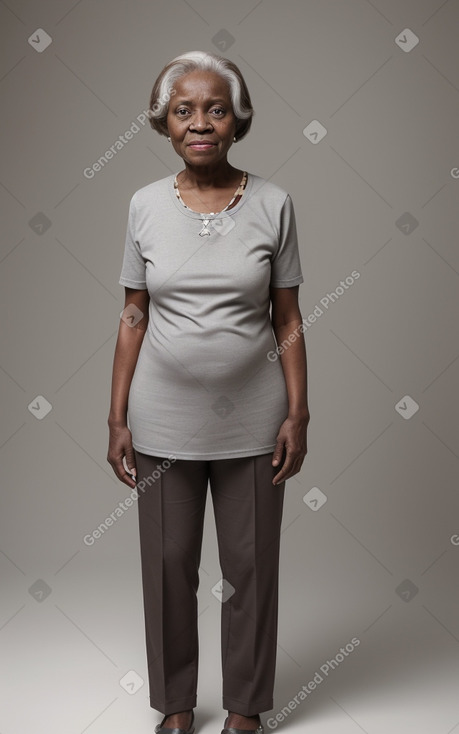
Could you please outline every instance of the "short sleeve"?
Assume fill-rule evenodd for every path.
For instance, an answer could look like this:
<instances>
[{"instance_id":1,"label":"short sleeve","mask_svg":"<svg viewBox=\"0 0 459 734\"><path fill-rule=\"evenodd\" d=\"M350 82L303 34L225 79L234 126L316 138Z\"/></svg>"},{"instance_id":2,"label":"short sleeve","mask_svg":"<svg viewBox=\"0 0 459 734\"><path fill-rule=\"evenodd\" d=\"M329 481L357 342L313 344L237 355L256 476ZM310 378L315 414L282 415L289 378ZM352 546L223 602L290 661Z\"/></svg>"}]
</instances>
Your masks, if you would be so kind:
<instances>
[{"instance_id":1,"label":"short sleeve","mask_svg":"<svg viewBox=\"0 0 459 734\"><path fill-rule=\"evenodd\" d=\"M139 242L136 238L136 212L134 198L135 194L130 201L124 253L122 268L119 283L125 286L136 289L146 289L146 263L142 255Z\"/></svg>"},{"instance_id":2,"label":"short sleeve","mask_svg":"<svg viewBox=\"0 0 459 734\"><path fill-rule=\"evenodd\" d=\"M294 209L292 199L288 193L282 207L280 215L279 238L278 248L271 261L271 275L270 286L278 288L283 288L295 286L304 282L299 255L297 231Z\"/></svg>"}]
</instances>

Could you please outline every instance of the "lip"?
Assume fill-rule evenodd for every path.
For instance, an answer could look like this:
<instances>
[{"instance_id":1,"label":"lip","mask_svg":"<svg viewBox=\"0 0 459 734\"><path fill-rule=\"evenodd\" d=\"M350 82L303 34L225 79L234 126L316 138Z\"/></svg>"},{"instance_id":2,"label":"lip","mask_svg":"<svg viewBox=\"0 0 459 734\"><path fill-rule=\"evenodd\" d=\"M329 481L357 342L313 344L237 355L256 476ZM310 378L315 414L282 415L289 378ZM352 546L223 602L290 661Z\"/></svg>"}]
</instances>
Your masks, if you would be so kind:
<instances>
[{"instance_id":1,"label":"lip","mask_svg":"<svg viewBox=\"0 0 459 734\"><path fill-rule=\"evenodd\" d=\"M212 147L213 147L217 144L211 141L204 140L200 141L193 141L187 145L190 147L200 149L206 149Z\"/></svg>"}]
</instances>

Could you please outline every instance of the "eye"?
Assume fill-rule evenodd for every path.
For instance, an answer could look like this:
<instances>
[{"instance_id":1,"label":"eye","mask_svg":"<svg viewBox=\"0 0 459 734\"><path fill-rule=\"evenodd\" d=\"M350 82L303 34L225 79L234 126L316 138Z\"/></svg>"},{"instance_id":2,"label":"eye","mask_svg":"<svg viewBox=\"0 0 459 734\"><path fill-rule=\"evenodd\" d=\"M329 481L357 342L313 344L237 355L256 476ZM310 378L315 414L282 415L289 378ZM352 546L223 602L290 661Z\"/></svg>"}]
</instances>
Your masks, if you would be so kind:
<instances>
[{"instance_id":1,"label":"eye","mask_svg":"<svg viewBox=\"0 0 459 734\"><path fill-rule=\"evenodd\" d=\"M222 117L226 113L225 109L221 108L213 108L215 109L211 110L212 114L216 114L217 117ZM189 110L185 108L179 108L175 111L177 115L183 117L187 116L189 114Z\"/></svg>"}]
</instances>

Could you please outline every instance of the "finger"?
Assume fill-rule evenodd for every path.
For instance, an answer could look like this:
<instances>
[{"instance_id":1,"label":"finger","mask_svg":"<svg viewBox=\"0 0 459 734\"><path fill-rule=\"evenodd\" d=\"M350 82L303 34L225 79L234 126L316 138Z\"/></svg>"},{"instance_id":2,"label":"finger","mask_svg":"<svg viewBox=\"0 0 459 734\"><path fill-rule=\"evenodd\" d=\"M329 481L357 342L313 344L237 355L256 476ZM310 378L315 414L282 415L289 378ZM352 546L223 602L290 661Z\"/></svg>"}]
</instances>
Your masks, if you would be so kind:
<instances>
[{"instance_id":1,"label":"finger","mask_svg":"<svg viewBox=\"0 0 459 734\"><path fill-rule=\"evenodd\" d=\"M126 448L125 455L123 458L123 464L124 468L127 472L135 477L137 473L134 452L132 446Z\"/></svg>"},{"instance_id":2,"label":"finger","mask_svg":"<svg viewBox=\"0 0 459 734\"><path fill-rule=\"evenodd\" d=\"M125 473L121 478L121 482L122 481L127 485L132 488L136 488L136 481L132 477L130 474Z\"/></svg>"},{"instance_id":3,"label":"finger","mask_svg":"<svg viewBox=\"0 0 459 734\"><path fill-rule=\"evenodd\" d=\"M284 440L280 439L276 441L276 446L273 453L272 465L276 467L279 463L281 461L284 447Z\"/></svg>"},{"instance_id":4,"label":"finger","mask_svg":"<svg viewBox=\"0 0 459 734\"><path fill-rule=\"evenodd\" d=\"M278 473L273 479L273 484L279 484L280 482L285 480L287 474L289 473L293 466L295 457L287 448L285 460L281 470Z\"/></svg>"},{"instance_id":5,"label":"finger","mask_svg":"<svg viewBox=\"0 0 459 734\"><path fill-rule=\"evenodd\" d=\"M128 471L127 471L122 459L119 458L114 461L113 467L116 475L118 479L132 488L136 487L136 483L133 479Z\"/></svg>"},{"instance_id":6,"label":"finger","mask_svg":"<svg viewBox=\"0 0 459 734\"><path fill-rule=\"evenodd\" d=\"M280 471L273 479L273 483L277 484L290 478L299 472L301 468L303 461L304 457L303 455L291 454L291 464L289 467L288 458L286 460L284 465Z\"/></svg>"},{"instance_id":7,"label":"finger","mask_svg":"<svg viewBox=\"0 0 459 734\"><path fill-rule=\"evenodd\" d=\"M285 481L290 478L296 475L301 469L301 465L302 467L304 457L301 454L300 456L296 458L290 471L282 478L281 477L281 481Z\"/></svg>"}]
</instances>

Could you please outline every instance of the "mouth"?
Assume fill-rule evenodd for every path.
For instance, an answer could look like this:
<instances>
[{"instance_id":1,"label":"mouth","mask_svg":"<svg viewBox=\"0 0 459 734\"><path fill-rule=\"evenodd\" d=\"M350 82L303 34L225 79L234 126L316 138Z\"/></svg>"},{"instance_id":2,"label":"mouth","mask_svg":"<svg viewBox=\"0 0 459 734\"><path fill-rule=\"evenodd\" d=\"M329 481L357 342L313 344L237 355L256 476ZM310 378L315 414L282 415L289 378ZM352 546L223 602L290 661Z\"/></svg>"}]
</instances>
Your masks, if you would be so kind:
<instances>
[{"instance_id":1,"label":"mouth","mask_svg":"<svg viewBox=\"0 0 459 734\"><path fill-rule=\"evenodd\" d=\"M191 143L187 146L195 150L206 150L215 147L215 143L201 142L197 142L195 143Z\"/></svg>"}]
</instances>

